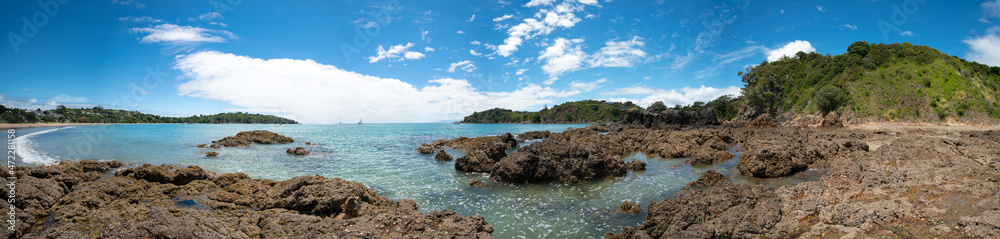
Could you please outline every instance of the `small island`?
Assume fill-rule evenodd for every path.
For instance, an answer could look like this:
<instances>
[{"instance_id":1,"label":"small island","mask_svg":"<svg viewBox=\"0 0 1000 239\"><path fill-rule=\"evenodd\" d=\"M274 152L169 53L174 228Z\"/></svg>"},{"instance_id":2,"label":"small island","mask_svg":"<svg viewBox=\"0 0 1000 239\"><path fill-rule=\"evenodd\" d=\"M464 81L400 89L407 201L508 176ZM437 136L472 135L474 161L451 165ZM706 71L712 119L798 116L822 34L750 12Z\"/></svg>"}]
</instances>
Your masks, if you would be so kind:
<instances>
[{"instance_id":1,"label":"small island","mask_svg":"<svg viewBox=\"0 0 1000 239\"><path fill-rule=\"evenodd\" d=\"M113 109L106 109L100 106L89 108L70 108L60 105L52 110L45 110L39 109L33 110L14 108L9 108L0 104L0 123L17 124L23 124L40 123L44 124L57 123L81 123L85 124L92 123L115 124L144 123L185 123L208 124L299 124L294 120L275 116L240 112L222 113L211 115L195 115L188 117L171 117L148 114L137 111L133 111Z\"/></svg>"}]
</instances>

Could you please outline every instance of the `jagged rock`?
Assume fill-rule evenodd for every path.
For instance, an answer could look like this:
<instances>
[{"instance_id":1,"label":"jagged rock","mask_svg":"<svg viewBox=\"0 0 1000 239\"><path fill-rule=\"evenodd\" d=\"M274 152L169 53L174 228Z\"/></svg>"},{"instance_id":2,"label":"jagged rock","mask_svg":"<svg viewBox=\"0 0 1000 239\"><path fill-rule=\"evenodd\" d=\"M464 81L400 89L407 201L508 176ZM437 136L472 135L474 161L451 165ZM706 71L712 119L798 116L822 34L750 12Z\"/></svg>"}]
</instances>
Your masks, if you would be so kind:
<instances>
[{"instance_id":1,"label":"jagged rock","mask_svg":"<svg viewBox=\"0 0 1000 239\"><path fill-rule=\"evenodd\" d=\"M525 183L529 182L538 183L550 182L567 183L575 183L610 177L624 176L626 172L625 163L621 158L610 155L601 148L594 144L585 144L570 142L546 141L529 145L521 148L508 157L504 158L498 162L491 172L491 179L501 182L512 183Z\"/></svg>"},{"instance_id":2,"label":"jagged rock","mask_svg":"<svg viewBox=\"0 0 1000 239\"><path fill-rule=\"evenodd\" d=\"M434 153L434 150L438 148L447 147L465 152L471 152L476 149L480 149L482 147L487 145L492 142L497 143L506 148L514 148L518 147L518 143L514 136L510 133L506 133L498 136L479 137L475 138L461 137L450 140L439 140L429 143L422 144L417 150L423 154L429 154Z\"/></svg>"},{"instance_id":3,"label":"jagged rock","mask_svg":"<svg viewBox=\"0 0 1000 239\"><path fill-rule=\"evenodd\" d=\"M234 136L228 136L222 139L214 141L211 143L227 147L244 147L248 146L252 143L267 144L282 144L295 142L292 138L275 133L265 130L256 130L252 131L243 131Z\"/></svg>"},{"instance_id":4,"label":"jagged rock","mask_svg":"<svg viewBox=\"0 0 1000 239\"><path fill-rule=\"evenodd\" d=\"M206 144L199 144L195 147L200 148L206 148L209 146Z\"/></svg>"},{"instance_id":5,"label":"jagged rock","mask_svg":"<svg viewBox=\"0 0 1000 239\"><path fill-rule=\"evenodd\" d=\"M37 178L29 176L19 179L19 197L23 196L25 202L17 205L25 210L18 214L23 230L2 234L10 237L43 238L319 238L327 237L340 238L370 237L375 238L490 238L493 228L479 215L465 217L449 210L419 213L413 200L392 201L380 196L359 183L316 176L302 176L280 182L270 180L252 179L242 173L223 174L210 180L201 180L203 175L215 175L193 166L170 171L170 166L152 166L147 164L137 168L124 170L111 178L100 179L98 171L97 179L81 184L63 195L54 178ZM43 168L40 175L66 175L80 167L73 166L61 171ZM48 192L35 194L33 190L43 185ZM176 181L178 184L147 181ZM48 195L41 198L33 195Z\"/></svg>"},{"instance_id":6,"label":"jagged rock","mask_svg":"<svg viewBox=\"0 0 1000 239\"><path fill-rule=\"evenodd\" d=\"M211 144L209 147L213 149L218 149L222 147L216 144Z\"/></svg>"},{"instance_id":7,"label":"jagged rock","mask_svg":"<svg viewBox=\"0 0 1000 239\"><path fill-rule=\"evenodd\" d=\"M445 151L443 150L439 150L437 154L435 155L435 159L438 161L449 161L453 160L453 157Z\"/></svg>"},{"instance_id":8,"label":"jagged rock","mask_svg":"<svg viewBox=\"0 0 1000 239\"><path fill-rule=\"evenodd\" d=\"M689 162L690 165L697 167L712 165L719 162L731 159L735 156L727 151L721 150L716 150L709 148L703 147L698 150L694 152L692 158Z\"/></svg>"},{"instance_id":9,"label":"jagged rock","mask_svg":"<svg viewBox=\"0 0 1000 239\"><path fill-rule=\"evenodd\" d=\"M823 118L822 125L822 127L832 127L839 128L844 126L842 121L838 116L836 112L830 112L827 116Z\"/></svg>"},{"instance_id":10,"label":"jagged rock","mask_svg":"<svg viewBox=\"0 0 1000 239\"><path fill-rule=\"evenodd\" d=\"M724 182L728 181L728 177L716 171L712 170L708 170L700 176L697 180L686 185L682 190L702 189L714 186Z\"/></svg>"},{"instance_id":11,"label":"jagged rock","mask_svg":"<svg viewBox=\"0 0 1000 239\"><path fill-rule=\"evenodd\" d=\"M624 201L619 205L618 210L620 212L628 214L636 214L640 213L642 209L640 205L639 204L626 201Z\"/></svg>"},{"instance_id":12,"label":"jagged rock","mask_svg":"<svg viewBox=\"0 0 1000 239\"><path fill-rule=\"evenodd\" d=\"M204 170L197 166L190 166L171 171L171 167L166 165L158 166L154 166L147 163L139 167L126 169L118 172L115 174L116 176L127 177L144 180L150 182L162 183L167 184L184 185L196 180L206 180L212 178L212 173Z\"/></svg>"},{"instance_id":13,"label":"jagged rock","mask_svg":"<svg viewBox=\"0 0 1000 239\"><path fill-rule=\"evenodd\" d=\"M756 129L773 128L777 126L777 125L774 121L769 114L761 114L754 119L747 123L744 127L748 129Z\"/></svg>"},{"instance_id":14,"label":"jagged rock","mask_svg":"<svg viewBox=\"0 0 1000 239\"><path fill-rule=\"evenodd\" d=\"M314 145L314 144L308 141L304 144L307 145Z\"/></svg>"},{"instance_id":15,"label":"jagged rock","mask_svg":"<svg viewBox=\"0 0 1000 239\"><path fill-rule=\"evenodd\" d=\"M492 141L484 143L476 149L457 159L455 166L456 170L464 172L491 172L497 162L507 156L506 150L508 146L499 142Z\"/></svg>"},{"instance_id":16,"label":"jagged rock","mask_svg":"<svg viewBox=\"0 0 1000 239\"><path fill-rule=\"evenodd\" d=\"M626 168L631 171L645 171L646 164L647 163L636 159L634 159L630 162L626 164Z\"/></svg>"},{"instance_id":17,"label":"jagged rock","mask_svg":"<svg viewBox=\"0 0 1000 239\"><path fill-rule=\"evenodd\" d=\"M307 150L302 147L297 147L293 149L291 148L287 149L286 152L287 154L296 155L308 155L309 153Z\"/></svg>"},{"instance_id":18,"label":"jagged rock","mask_svg":"<svg viewBox=\"0 0 1000 239\"><path fill-rule=\"evenodd\" d=\"M547 138L551 133L551 132L547 130L545 131L532 131L526 132L521 134L517 136L519 142L523 142L531 140L542 139Z\"/></svg>"},{"instance_id":19,"label":"jagged rock","mask_svg":"<svg viewBox=\"0 0 1000 239\"><path fill-rule=\"evenodd\" d=\"M418 147L417 151L422 154L429 154L434 153L434 147L428 144L422 144L422 145Z\"/></svg>"},{"instance_id":20,"label":"jagged rock","mask_svg":"<svg viewBox=\"0 0 1000 239\"><path fill-rule=\"evenodd\" d=\"M468 184L468 187L482 187L487 185L483 182L479 180L473 179L471 179Z\"/></svg>"},{"instance_id":21,"label":"jagged rock","mask_svg":"<svg viewBox=\"0 0 1000 239\"><path fill-rule=\"evenodd\" d=\"M207 152L206 155L206 157L216 157L220 154L217 152Z\"/></svg>"},{"instance_id":22,"label":"jagged rock","mask_svg":"<svg viewBox=\"0 0 1000 239\"><path fill-rule=\"evenodd\" d=\"M693 125L697 126L716 125L720 125L713 110L706 110L698 112L690 112L688 111L682 112L672 109L667 109L661 112L646 111L635 109L630 109L619 123L620 125L636 125L651 129L669 129L681 125Z\"/></svg>"}]
</instances>

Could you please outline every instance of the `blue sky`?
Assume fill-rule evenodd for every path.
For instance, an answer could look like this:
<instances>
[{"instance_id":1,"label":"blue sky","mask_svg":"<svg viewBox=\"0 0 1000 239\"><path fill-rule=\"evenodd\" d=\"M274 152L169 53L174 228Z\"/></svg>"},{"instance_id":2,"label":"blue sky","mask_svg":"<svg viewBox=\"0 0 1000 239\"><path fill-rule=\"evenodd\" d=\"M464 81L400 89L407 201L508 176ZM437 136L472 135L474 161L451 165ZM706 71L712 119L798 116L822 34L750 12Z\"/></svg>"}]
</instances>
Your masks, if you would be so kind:
<instances>
[{"instance_id":1,"label":"blue sky","mask_svg":"<svg viewBox=\"0 0 1000 239\"><path fill-rule=\"evenodd\" d=\"M643 105L662 100L669 105L711 100L723 94L738 94L741 83L736 73L744 68L800 51L839 55L854 41L881 43L908 42L932 47L949 54L995 66L1000 65L1000 1L870 0L844 1L641 1L571 0L497 1L165 1L131 0L77 1L43 0L41 5L33 1L11 1L0 13L0 28L7 40L0 49L0 103L11 107L47 109L59 104L75 107L96 105L173 116L239 111L279 115L310 123L333 123L364 118L366 122L430 122L452 119L494 107L530 111L572 100L595 99L630 101Z\"/></svg>"}]
</instances>

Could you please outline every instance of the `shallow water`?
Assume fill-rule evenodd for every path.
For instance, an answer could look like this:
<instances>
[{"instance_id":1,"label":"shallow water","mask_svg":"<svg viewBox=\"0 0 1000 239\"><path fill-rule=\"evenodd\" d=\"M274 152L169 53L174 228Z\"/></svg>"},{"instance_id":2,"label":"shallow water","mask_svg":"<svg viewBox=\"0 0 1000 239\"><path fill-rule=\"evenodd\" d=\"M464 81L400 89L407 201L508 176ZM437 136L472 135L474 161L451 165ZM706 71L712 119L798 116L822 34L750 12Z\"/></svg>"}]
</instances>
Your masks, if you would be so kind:
<instances>
[{"instance_id":1,"label":"shallow water","mask_svg":"<svg viewBox=\"0 0 1000 239\"><path fill-rule=\"evenodd\" d=\"M195 165L220 173L243 172L253 177L283 180L296 176L316 174L360 182L391 200L414 199L422 212L444 209L454 210L463 215L482 214L495 229L494 236L498 238L602 238L605 232L620 232L624 226L636 226L645 219L646 211L634 216L613 212L622 201L638 202L644 210L649 203L669 197L709 169L718 171L738 182L773 186L790 185L815 178L807 171L804 176L772 180L754 180L742 178L734 168L738 157L716 165L694 168L683 162L688 159L664 159L639 153L626 157L625 162L637 159L647 162L647 170L643 172L630 172L627 176L574 185L517 185L491 184L487 187L475 188L465 187L470 178L488 182L488 175L455 172L454 161L438 162L430 155L419 155L415 149L422 143L463 136L474 137L541 130L560 132L570 127L580 128L587 125L562 125L386 124L344 125L141 125L85 126L54 128L18 129L19 165L34 165L66 159L89 158L97 160L119 160L129 163ZM240 148L204 149L194 146L244 131L263 129L295 138L295 143L283 145L256 145ZM312 153L306 156L291 156L284 152L289 147L305 147ZM210 159L203 156L208 151L220 152L220 157ZM189 199L178 199L179 205L198 206ZM447 150L456 158L465 153ZM308 141L318 145L303 145ZM824 173L815 169L816 176ZM734 146L730 152L739 153Z\"/></svg>"}]
</instances>

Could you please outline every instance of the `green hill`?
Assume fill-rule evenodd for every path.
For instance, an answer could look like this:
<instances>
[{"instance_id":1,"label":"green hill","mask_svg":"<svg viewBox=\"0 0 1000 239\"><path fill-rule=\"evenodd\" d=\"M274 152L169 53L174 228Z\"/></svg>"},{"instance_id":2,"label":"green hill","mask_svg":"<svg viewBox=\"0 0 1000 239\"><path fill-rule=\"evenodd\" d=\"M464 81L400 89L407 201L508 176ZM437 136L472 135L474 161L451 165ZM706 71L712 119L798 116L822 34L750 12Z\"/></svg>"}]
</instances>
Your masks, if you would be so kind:
<instances>
[{"instance_id":1,"label":"green hill","mask_svg":"<svg viewBox=\"0 0 1000 239\"><path fill-rule=\"evenodd\" d=\"M935 122L950 120L970 122L991 118L1000 118L1000 105L997 98L1000 94L1000 67L991 67L944 54L928 46L915 46L908 43L898 44L869 44L865 42L856 42L849 47L846 53L835 56L799 52L796 56L772 62L765 62L739 73L744 84L740 114L740 119L749 119L766 112L775 116L781 113L803 114L824 113L835 110L845 116L863 121L876 120Z\"/></svg>"},{"instance_id":2,"label":"green hill","mask_svg":"<svg viewBox=\"0 0 1000 239\"><path fill-rule=\"evenodd\" d=\"M640 107L630 102L623 103L591 100L585 100L583 101L569 102L540 110L536 112L524 111L513 111L508 109L496 108L481 112L476 112L471 115L465 117L462 123L571 123L594 122L609 122L618 121L622 119L629 109Z\"/></svg>"},{"instance_id":3,"label":"green hill","mask_svg":"<svg viewBox=\"0 0 1000 239\"><path fill-rule=\"evenodd\" d=\"M100 107L72 109L61 105L52 110L29 110L14 108L10 108L0 105L0 122L11 123L63 122L68 123L196 123L219 124L227 123L244 124L299 124L296 121L271 115L252 114L240 112L230 113L222 113L211 115L202 115L186 117L166 117L133 111L106 109Z\"/></svg>"}]
</instances>

